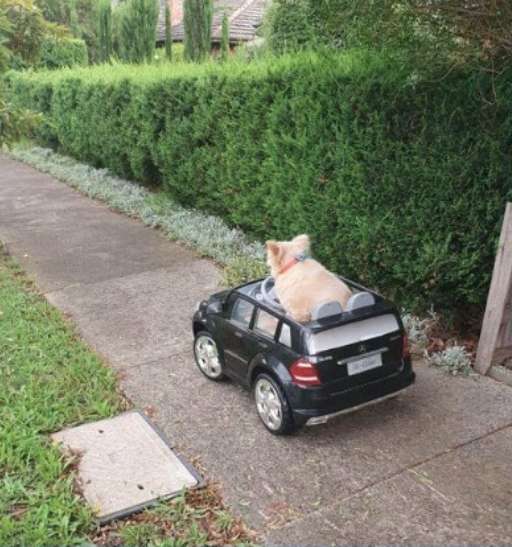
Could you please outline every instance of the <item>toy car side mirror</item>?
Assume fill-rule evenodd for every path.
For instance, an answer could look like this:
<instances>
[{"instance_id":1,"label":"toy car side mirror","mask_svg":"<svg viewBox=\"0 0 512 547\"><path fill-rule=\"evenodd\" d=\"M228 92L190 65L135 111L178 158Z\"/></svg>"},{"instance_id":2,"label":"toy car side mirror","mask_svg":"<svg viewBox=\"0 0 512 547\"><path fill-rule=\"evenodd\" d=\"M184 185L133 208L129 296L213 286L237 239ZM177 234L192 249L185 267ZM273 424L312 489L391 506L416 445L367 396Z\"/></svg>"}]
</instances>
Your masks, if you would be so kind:
<instances>
[{"instance_id":1,"label":"toy car side mirror","mask_svg":"<svg viewBox=\"0 0 512 547\"><path fill-rule=\"evenodd\" d=\"M216 300L210 303L209 302L207 309L208 313L212 313L217 314L222 313L224 308L223 303L220 301Z\"/></svg>"}]
</instances>

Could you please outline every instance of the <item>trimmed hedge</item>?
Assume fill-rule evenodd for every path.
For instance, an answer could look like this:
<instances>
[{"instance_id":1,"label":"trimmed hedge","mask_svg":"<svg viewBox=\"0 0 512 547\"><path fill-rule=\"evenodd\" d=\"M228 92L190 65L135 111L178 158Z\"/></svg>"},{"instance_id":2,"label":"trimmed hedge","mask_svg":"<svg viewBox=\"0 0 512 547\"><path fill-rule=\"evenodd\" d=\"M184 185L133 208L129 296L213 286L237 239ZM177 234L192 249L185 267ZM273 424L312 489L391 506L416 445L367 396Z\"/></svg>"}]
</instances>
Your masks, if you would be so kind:
<instances>
[{"instance_id":1,"label":"trimmed hedge","mask_svg":"<svg viewBox=\"0 0 512 547\"><path fill-rule=\"evenodd\" d=\"M23 105L43 112L48 119L41 136L73 156L99 166L107 166L121 176L162 184L180 203L212 212L260 238L286 238L305 231L313 235L315 254L332 269L376 287L408 307L425 308L431 305L442 311L479 314L486 298L505 201L512 198L511 171L512 87L500 82L453 73L438 81L420 81L402 66L353 52L326 58L309 54L257 62L248 65L202 66L175 65L132 67L124 65L28 74L10 73L11 96Z\"/></svg>"},{"instance_id":2,"label":"trimmed hedge","mask_svg":"<svg viewBox=\"0 0 512 547\"><path fill-rule=\"evenodd\" d=\"M88 64L88 53L86 43L80 39L57 37L50 36L44 39L41 45L39 65L44 68L53 69L76 66L83 66Z\"/></svg>"}]
</instances>

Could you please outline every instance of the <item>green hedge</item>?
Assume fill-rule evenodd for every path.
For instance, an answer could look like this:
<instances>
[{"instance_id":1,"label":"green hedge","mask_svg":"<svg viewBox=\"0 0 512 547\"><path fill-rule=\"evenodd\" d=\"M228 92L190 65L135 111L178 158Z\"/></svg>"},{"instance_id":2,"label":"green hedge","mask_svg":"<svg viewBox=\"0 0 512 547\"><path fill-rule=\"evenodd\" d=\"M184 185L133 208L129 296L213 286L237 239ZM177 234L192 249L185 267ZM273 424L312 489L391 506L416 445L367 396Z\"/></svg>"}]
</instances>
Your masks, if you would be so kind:
<instances>
[{"instance_id":1,"label":"green hedge","mask_svg":"<svg viewBox=\"0 0 512 547\"><path fill-rule=\"evenodd\" d=\"M305 54L243 65L205 66L170 65L141 67L117 66L28 74L14 73L9 76L12 98L47 115L42 136L73 156L137 180L161 183L179 202L215 213L259 238L287 238L303 231L313 235L315 253L328 267L380 289L404 305L477 315L483 307L493 264L496 242L506 200L511 199L512 87L480 76L478 80L453 72L438 81L419 81L409 70L362 54L349 53L329 58Z\"/></svg>"},{"instance_id":2,"label":"green hedge","mask_svg":"<svg viewBox=\"0 0 512 547\"><path fill-rule=\"evenodd\" d=\"M88 64L88 53L86 44L82 39L50 37L44 39L41 45L39 65L44 68L53 69L76 66L83 66Z\"/></svg>"}]
</instances>

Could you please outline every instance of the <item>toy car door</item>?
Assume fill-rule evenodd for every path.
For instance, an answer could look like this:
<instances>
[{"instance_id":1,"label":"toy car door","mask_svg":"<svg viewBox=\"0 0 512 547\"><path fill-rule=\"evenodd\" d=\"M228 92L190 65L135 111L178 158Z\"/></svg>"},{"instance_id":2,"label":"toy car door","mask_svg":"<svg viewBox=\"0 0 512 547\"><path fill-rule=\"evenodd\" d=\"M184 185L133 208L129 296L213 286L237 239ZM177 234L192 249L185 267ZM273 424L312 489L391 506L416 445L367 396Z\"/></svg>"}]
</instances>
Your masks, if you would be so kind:
<instances>
[{"instance_id":1,"label":"toy car door","mask_svg":"<svg viewBox=\"0 0 512 547\"><path fill-rule=\"evenodd\" d=\"M231 297L228 307L228 315L225 320L223 332L224 363L228 374L236 377L243 381L245 380L249 363L256 351L251 335L250 329L252 325L256 307L256 305L235 292Z\"/></svg>"}]
</instances>

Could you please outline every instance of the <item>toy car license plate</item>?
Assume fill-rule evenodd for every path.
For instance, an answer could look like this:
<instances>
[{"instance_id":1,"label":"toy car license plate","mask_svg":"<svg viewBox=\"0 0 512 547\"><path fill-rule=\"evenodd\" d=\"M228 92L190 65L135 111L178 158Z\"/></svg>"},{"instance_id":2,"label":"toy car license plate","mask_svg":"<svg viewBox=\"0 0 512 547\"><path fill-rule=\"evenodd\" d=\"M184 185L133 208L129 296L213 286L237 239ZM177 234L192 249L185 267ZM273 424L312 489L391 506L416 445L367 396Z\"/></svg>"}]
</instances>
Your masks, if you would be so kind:
<instances>
[{"instance_id":1,"label":"toy car license plate","mask_svg":"<svg viewBox=\"0 0 512 547\"><path fill-rule=\"evenodd\" d=\"M348 376L354 375L382 366L382 356L379 352L379 354L373 355L352 361L348 362L347 364Z\"/></svg>"}]
</instances>

